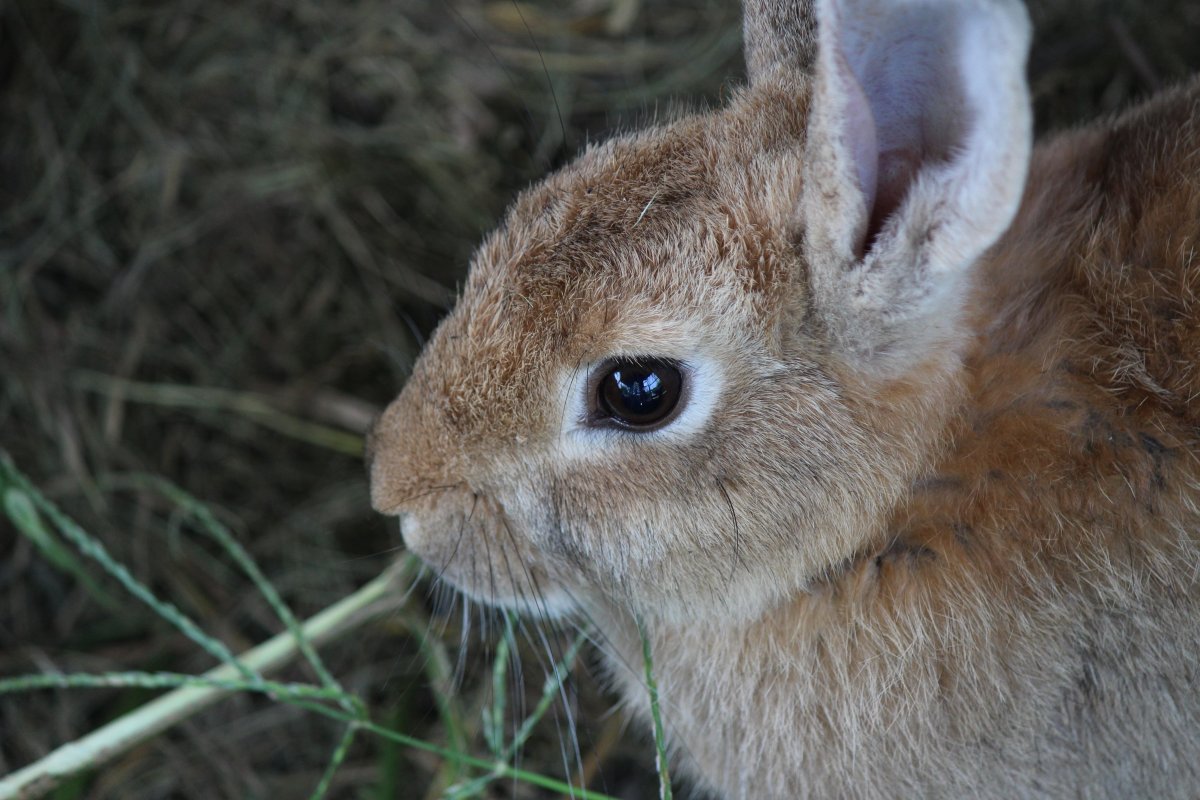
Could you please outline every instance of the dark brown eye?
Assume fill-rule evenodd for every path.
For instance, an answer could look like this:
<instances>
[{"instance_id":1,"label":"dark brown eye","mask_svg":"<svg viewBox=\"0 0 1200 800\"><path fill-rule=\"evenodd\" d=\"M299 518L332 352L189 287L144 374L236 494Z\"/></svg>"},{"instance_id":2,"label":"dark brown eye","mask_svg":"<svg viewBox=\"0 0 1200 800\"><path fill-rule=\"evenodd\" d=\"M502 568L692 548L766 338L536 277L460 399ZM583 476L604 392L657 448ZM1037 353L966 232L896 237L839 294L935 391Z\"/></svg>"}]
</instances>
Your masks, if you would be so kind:
<instances>
[{"instance_id":1,"label":"dark brown eye","mask_svg":"<svg viewBox=\"0 0 1200 800\"><path fill-rule=\"evenodd\" d=\"M671 361L659 359L624 359L611 362L602 369L600 379L596 389L597 421L610 423L632 430L646 431L660 427L671 419L678 407L683 385L683 377L679 366Z\"/></svg>"}]
</instances>

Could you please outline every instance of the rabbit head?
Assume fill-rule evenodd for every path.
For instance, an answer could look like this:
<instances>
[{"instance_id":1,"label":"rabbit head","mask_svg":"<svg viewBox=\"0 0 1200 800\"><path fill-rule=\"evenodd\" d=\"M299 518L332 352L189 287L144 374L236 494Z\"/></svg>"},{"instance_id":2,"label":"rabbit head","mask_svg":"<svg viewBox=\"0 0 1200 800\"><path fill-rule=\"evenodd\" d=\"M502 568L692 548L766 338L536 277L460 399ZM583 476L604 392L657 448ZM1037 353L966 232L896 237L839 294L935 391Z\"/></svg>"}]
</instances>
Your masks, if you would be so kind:
<instances>
[{"instance_id":1,"label":"rabbit head","mask_svg":"<svg viewBox=\"0 0 1200 800\"><path fill-rule=\"evenodd\" d=\"M400 518L404 542L445 579L477 599L554 614L609 601L661 618L754 614L811 584L881 536L882 519L942 444L942 430L957 398L972 265L1009 225L1021 195L1030 147L1030 112L1023 71L1029 29L1021 6L998 0L825 0L812 12L803 3L748 4L746 30L750 84L725 107L591 147L574 163L524 193L475 256L460 302L435 332L403 391L374 427L369 456L373 505Z\"/></svg>"}]
</instances>

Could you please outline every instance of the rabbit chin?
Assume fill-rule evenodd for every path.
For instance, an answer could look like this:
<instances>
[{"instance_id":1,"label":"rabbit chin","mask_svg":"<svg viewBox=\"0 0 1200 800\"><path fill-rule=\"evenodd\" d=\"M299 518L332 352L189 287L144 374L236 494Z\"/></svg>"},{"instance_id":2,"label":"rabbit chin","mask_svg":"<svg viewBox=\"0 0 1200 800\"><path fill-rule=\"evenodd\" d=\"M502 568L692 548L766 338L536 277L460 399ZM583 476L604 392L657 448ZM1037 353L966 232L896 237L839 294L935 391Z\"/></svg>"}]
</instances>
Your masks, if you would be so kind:
<instances>
[{"instance_id":1,"label":"rabbit chin","mask_svg":"<svg viewBox=\"0 0 1200 800\"><path fill-rule=\"evenodd\" d=\"M400 517L401 532L406 548L421 558L438 579L472 600L491 606L546 619L559 619L578 609L576 599L558 584L543 568L523 554L513 552L513 544L487 539L494 532L484 529L481 520L471 523L469 514L466 518L435 520L404 512ZM452 537L445 534L447 530L456 532Z\"/></svg>"}]
</instances>

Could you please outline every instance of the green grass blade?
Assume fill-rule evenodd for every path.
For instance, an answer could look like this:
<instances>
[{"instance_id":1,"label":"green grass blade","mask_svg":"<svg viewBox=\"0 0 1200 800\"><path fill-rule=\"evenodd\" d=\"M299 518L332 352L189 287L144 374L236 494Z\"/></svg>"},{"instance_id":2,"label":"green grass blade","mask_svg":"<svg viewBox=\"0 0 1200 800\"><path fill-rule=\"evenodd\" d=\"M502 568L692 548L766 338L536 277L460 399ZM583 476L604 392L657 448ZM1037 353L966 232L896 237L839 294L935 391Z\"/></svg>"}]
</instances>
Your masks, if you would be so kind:
<instances>
[{"instance_id":1,"label":"green grass blade","mask_svg":"<svg viewBox=\"0 0 1200 800\"><path fill-rule=\"evenodd\" d=\"M566 651L561 659L553 665L551 674L547 676L543 685L543 691L533 712L524 720L505 750L503 760L507 762L512 760L515 755L524 745L538 723L548 710L560 692L563 683L573 667L576 658L588 638L586 632L580 632Z\"/></svg>"},{"instance_id":2,"label":"green grass blade","mask_svg":"<svg viewBox=\"0 0 1200 800\"><path fill-rule=\"evenodd\" d=\"M94 580L80 560L48 529L28 494L14 486L3 490L3 511L18 529L38 550L47 561L76 580L98 604L111 613L117 613L121 607L120 603Z\"/></svg>"},{"instance_id":3,"label":"green grass blade","mask_svg":"<svg viewBox=\"0 0 1200 800\"><path fill-rule=\"evenodd\" d=\"M217 542L250 579L288 630L296 638L300 652L326 687L341 691L341 686L329 671L318 654L304 636L299 622L249 554L236 539L228 528L215 517L209 507L180 488L160 477L147 475L131 475L123 478L117 477L107 482L112 486L130 486L136 488L148 488L161 494L186 513L200 525L201 530Z\"/></svg>"},{"instance_id":4,"label":"green grass blade","mask_svg":"<svg viewBox=\"0 0 1200 800\"><path fill-rule=\"evenodd\" d=\"M484 709L483 730L486 741L493 755L499 758L503 757L503 740L504 722L507 694L507 669L515 636L513 626L513 612L504 615L505 622L504 631L497 645L492 667L492 689L493 703Z\"/></svg>"},{"instance_id":5,"label":"green grass blade","mask_svg":"<svg viewBox=\"0 0 1200 800\"><path fill-rule=\"evenodd\" d=\"M650 641L641 618L636 620L643 651L644 672L648 691L653 722L656 757L656 764L659 780L660 800L672 800L672 791L668 767L668 758L666 750L664 729L661 717L658 690L653 670L653 662Z\"/></svg>"},{"instance_id":6,"label":"green grass blade","mask_svg":"<svg viewBox=\"0 0 1200 800\"><path fill-rule=\"evenodd\" d=\"M468 738L464 723L464 715L460 701L453 689L453 678L450 660L443 643L429 634L428 627L409 625L409 632L416 640L419 652L423 660L428 686L433 695L436 709L445 731L447 741L454 750L464 753L468 748ZM443 779L451 783L461 778L461 762L451 760L449 773Z\"/></svg>"},{"instance_id":7,"label":"green grass blade","mask_svg":"<svg viewBox=\"0 0 1200 800\"><path fill-rule=\"evenodd\" d=\"M337 770L344 761L356 734L359 729L357 723L352 723L347 725L344 733L337 747L333 753L320 782L310 797L310 800L323 800L328 791Z\"/></svg>"},{"instance_id":8,"label":"green grass blade","mask_svg":"<svg viewBox=\"0 0 1200 800\"><path fill-rule=\"evenodd\" d=\"M42 495L16 467L6 452L0 450L0 490L7 494L14 487L28 497L33 504L81 554L97 562L129 592L182 632L186 636L221 662L231 665L249 681L261 681L261 677L245 665L240 663L229 649L223 643L206 633L173 604L159 599L121 564L115 561L104 546Z\"/></svg>"}]
</instances>

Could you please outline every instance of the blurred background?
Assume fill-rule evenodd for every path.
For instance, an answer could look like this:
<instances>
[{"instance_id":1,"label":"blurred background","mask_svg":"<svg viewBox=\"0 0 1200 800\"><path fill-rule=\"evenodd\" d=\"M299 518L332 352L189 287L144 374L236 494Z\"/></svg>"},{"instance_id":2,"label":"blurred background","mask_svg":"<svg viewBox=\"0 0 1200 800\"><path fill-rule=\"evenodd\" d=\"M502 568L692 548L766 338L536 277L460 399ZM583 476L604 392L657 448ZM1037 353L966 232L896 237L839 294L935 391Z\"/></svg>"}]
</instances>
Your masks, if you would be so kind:
<instances>
[{"instance_id":1,"label":"blurred background","mask_svg":"<svg viewBox=\"0 0 1200 800\"><path fill-rule=\"evenodd\" d=\"M238 535L297 614L309 617L376 575L399 554L396 527L369 510L360 435L401 386L426 336L453 302L471 252L516 192L593 141L678 109L710 107L742 79L738 7L729 0L0 0L0 445L35 482L141 578L239 651L280 629L254 588L159 495L123 485L118 477L136 471L164 476L204 502ZM63 787L55 798L287 798L308 796L341 732L335 724L266 699L238 696ZM91 584L54 563L0 516L0 677L44 671L205 670L212 660L97 571ZM1040 131L1062 128L1115 110L1200 69L1200 0L1037 1L1031 7L1037 34L1030 70ZM473 752L480 710L489 700L492 641L476 629L464 633L451 606L419 587L405 609L326 649L333 672L369 703L375 718L418 738L446 741L437 698L453 697ZM521 765L626 798L655 796L653 747L640 731L627 731L585 654L561 703L526 747ZM152 698L149 692L77 690L0 696L0 776ZM435 757L360 736L333 784L334 797L440 797L455 776ZM485 797L550 797L548 791L505 781L483 791ZM538 696L544 673L535 653L514 686ZM311 680L299 666L283 677Z\"/></svg>"}]
</instances>

